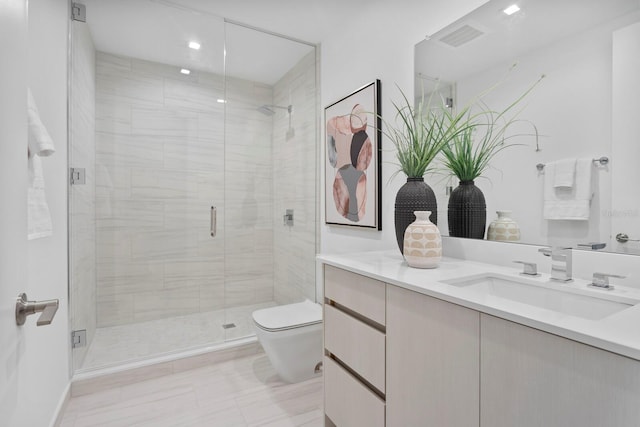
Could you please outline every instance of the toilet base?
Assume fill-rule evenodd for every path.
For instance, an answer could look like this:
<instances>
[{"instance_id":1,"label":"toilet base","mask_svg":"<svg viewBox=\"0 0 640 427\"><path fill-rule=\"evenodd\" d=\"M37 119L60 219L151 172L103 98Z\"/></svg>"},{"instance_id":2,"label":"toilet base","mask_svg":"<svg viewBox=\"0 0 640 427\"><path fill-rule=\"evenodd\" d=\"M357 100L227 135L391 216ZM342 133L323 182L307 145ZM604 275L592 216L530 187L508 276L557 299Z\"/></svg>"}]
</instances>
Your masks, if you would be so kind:
<instances>
[{"instance_id":1,"label":"toilet base","mask_svg":"<svg viewBox=\"0 0 640 427\"><path fill-rule=\"evenodd\" d=\"M287 330L273 332L264 330L254 324L254 328L259 341L278 375L285 381L289 383L297 383L321 375L321 372L316 372L316 367L322 360L322 323L315 324Z\"/></svg>"}]
</instances>

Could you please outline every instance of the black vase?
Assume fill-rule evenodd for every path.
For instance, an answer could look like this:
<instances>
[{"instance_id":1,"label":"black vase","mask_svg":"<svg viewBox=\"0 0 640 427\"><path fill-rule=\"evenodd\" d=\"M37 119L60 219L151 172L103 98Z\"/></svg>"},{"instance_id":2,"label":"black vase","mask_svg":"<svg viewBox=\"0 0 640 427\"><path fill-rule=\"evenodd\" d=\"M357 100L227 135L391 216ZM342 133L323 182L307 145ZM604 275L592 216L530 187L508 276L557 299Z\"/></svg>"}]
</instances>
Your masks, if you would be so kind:
<instances>
[{"instance_id":1,"label":"black vase","mask_svg":"<svg viewBox=\"0 0 640 427\"><path fill-rule=\"evenodd\" d=\"M485 234L486 218L486 205L484 196L481 190L475 186L474 181L461 181L458 186L451 192L448 205L448 221L449 235L452 237L461 237L468 238L483 239Z\"/></svg>"},{"instance_id":2,"label":"black vase","mask_svg":"<svg viewBox=\"0 0 640 427\"><path fill-rule=\"evenodd\" d=\"M414 211L432 211L429 218L432 223L437 225L437 203L435 195L430 186L424 182L424 178L407 178L407 182L400 188L396 196L395 203L395 227L397 242L401 253L403 253L404 234L407 227L416 220Z\"/></svg>"}]
</instances>

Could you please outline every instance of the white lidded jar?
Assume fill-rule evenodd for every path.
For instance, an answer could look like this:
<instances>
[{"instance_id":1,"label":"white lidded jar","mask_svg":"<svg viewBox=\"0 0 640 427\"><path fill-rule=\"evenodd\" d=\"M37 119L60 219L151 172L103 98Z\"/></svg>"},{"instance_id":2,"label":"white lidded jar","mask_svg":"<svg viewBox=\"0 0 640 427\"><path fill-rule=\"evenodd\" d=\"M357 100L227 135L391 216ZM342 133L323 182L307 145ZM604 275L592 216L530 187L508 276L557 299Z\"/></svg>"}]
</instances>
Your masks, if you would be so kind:
<instances>
[{"instance_id":1,"label":"white lidded jar","mask_svg":"<svg viewBox=\"0 0 640 427\"><path fill-rule=\"evenodd\" d=\"M438 227L429 220L432 211L413 211L417 219L406 228L404 236L404 257L410 267L421 268L434 268L438 266L442 257L442 239Z\"/></svg>"},{"instance_id":2,"label":"white lidded jar","mask_svg":"<svg viewBox=\"0 0 640 427\"><path fill-rule=\"evenodd\" d=\"M488 228L487 239L497 241L508 241L515 242L520 240L520 229L516 221L511 218L512 211L508 211L497 211L498 218L492 221Z\"/></svg>"}]
</instances>

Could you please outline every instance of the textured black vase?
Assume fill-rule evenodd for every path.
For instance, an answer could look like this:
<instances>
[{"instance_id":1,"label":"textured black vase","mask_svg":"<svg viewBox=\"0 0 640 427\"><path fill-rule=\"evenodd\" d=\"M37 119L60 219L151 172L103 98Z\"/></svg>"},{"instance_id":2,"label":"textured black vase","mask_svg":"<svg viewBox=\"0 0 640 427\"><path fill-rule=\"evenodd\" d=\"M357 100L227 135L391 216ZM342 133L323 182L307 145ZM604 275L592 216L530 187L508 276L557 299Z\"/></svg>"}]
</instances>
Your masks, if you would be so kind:
<instances>
[{"instance_id":1,"label":"textured black vase","mask_svg":"<svg viewBox=\"0 0 640 427\"><path fill-rule=\"evenodd\" d=\"M435 195L429 185L424 182L424 178L407 178L407 182L400 188L396 196L395 203L395 227L397 242L401 253L403 253L404 234L407 227L416 220L414 211L432 211L429 218L432 223L437 225L437 203Z\"/></svg>"},{"instance_id":2,"label":"textured black vase","mask_svg":"<svg viewBox=\"0 0 640 427\"><path fill-rule=\"evenodd\" d=\"M451 192L448 205L448 221L449 235L452 237L460 237L480 239L484 238L486 222L486 205L484 196L481 190L474 185L474 181L461 181L458 186Z\"/></svg>"}]
</instances>

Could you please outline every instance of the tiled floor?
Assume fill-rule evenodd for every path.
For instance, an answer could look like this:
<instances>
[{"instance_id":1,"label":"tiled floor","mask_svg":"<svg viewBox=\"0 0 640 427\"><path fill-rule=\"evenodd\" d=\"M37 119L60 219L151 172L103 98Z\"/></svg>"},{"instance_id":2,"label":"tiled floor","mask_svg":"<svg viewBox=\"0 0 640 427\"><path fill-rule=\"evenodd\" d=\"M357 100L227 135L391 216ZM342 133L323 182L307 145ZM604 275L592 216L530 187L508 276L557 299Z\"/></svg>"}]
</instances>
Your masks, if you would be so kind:
<instances>
[{"instance_id":1,"label":"tiled floor","mask_svg":"<svg viewBox=\"0 0 640 427\"><path fill-rule=\"evenodd\" d=\"M62 420L61 427L86 427L90 426L113 427L151 426L156 427L188 427L301 426L310 427L323 425L323 408L322 378L318 377L298 384L286 384L279 379L264 353L254 355L159 378L70 399Z\"/></svg>"},{"instance_id":2,"label":"tiled floor","mask_svg":"<svg viewBox=\"0 0 640 427\"><path fill-rule=\"evenodd\" d=\"M275 305L274 301L265 303L175 317L131 324L108 327L98 328L86 356L82 369L90 369L111 366L187 349L196 348L248 336L254 334L251 317L251 313L258 309ZM228 329L221 328L224 323L234 323L236 327Z\"/></svg>"}]
</instances>

